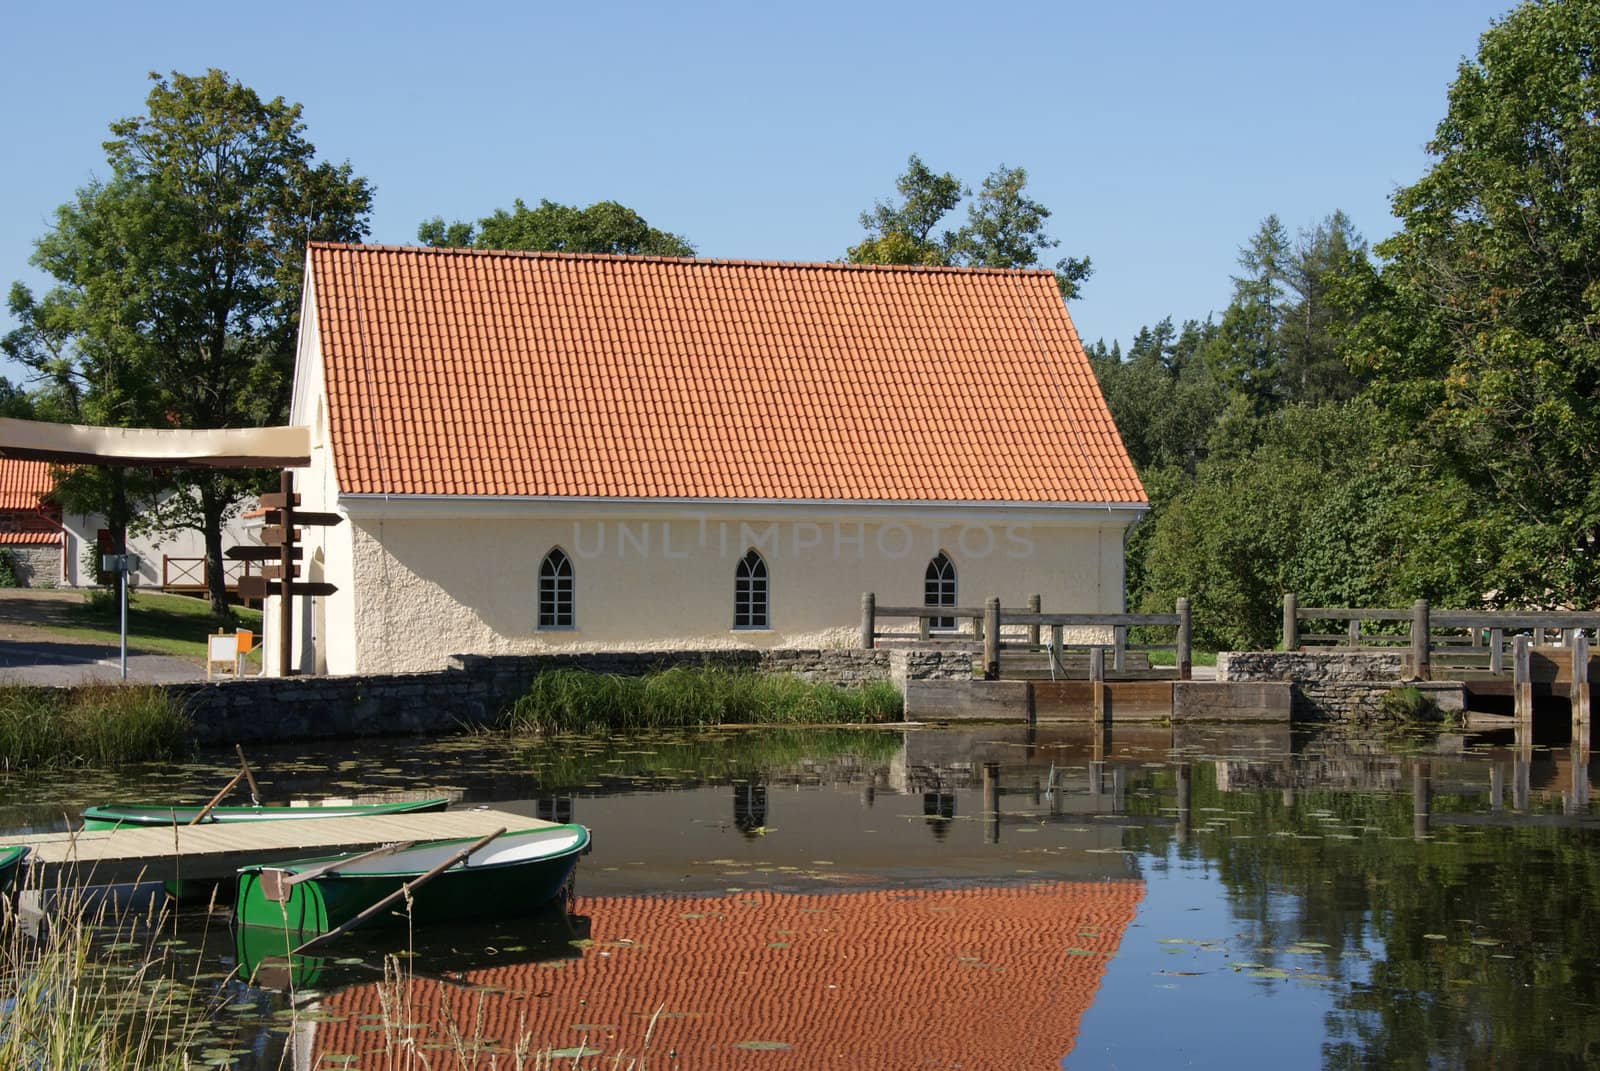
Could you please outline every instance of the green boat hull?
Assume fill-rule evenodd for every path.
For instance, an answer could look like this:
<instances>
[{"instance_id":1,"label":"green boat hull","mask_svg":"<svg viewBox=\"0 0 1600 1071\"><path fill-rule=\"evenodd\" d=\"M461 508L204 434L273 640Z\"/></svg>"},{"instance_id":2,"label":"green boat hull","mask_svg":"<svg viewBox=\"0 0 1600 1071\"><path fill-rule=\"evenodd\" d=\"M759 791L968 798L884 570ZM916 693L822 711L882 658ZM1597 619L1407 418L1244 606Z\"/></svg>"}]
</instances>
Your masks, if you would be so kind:
<instances>
[{"instance_id":1,"label":"green boat hull","mask_svg":"<svg viewBox=\"0 0 1600 1071\"><path fill-rule=\"evenodd\" d=\"M214 808L201 824L241 822L316 819L444 811L449 804L448 797L380 804L315 807L287 807L235 806ZM87 808L82 812L83 830L103 830L121 827L138 827L188 825L203 808L197 805L99 805Z\"/></svg>"},{"instance_id":2,"label":"green boat hull","mask_svg":"<svg viewBox=\"0 0 1600 1071\"><path fill-rule=\"evenodd\" d=\"M29 850L24 846L2 846L0 850L0 896L9 895L15 888L22 869L21 864Z\"/></svg>"},{"instance_id":3,"label":"green boat hull","mask_svg":"<svg viewBox=\"0 0 1600 1071\"><path fill-rule=\"evenodd\" d=\"M552 850L535 858L477 865L456 864L413 890L409 914L402 899L370 921L372 925L409 921L419 924L518 916L535 912L565 893L580 856L589 849L589 833L583 826L565 825L504 834L501 840L512 846L518 838L547 837ZM398 853L381 873L353 873L330 870L287 887L281 900L270 898L268 889L283 882L263 881L263 871L295 872L315 868L340 857L309 859L267 867L249 867L239 871L235 904L235 924L321 934L338 927L423 874L428 867L405 865L405 853ZM415 851L437 853L469 847L473 838L420 844ZM501 845L493 844L471 857L474 864Z\"/></svg>"}]
</instances>

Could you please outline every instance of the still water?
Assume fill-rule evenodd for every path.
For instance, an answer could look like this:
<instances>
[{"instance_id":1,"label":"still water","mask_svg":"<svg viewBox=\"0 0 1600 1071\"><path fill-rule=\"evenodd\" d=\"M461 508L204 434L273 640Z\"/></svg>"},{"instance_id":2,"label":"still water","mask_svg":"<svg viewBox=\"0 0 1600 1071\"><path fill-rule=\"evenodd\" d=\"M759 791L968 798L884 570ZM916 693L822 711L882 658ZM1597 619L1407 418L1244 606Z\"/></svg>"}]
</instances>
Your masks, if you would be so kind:
<instances>
[{"instance_id":1,"label":"still water","mask_svg":"<svg viewBox=\"0 0 1600 1071\"><path fill-rule=\"evenodd\" d=\"M595 850L580 863L573 911L435 932L356 933L303 962L234 937L224 913L184 912L173 940L212 1021L196 1048L213 1066L245 1068L509 1067L554 1053L554 1066L680 1068L1017 1068L1580 1067L1600 1065L1600 913L1592 910L1600 869L1587 748L1515 747L1511 741L1444 735L1386 741L1289 734L1286 728L1092 730L995 726L957 731L759 731L517 743L496 738L356 743L251 754L269 800L448 791L459 801L590 826ZM0 785L0 831L59 829L81 805L109 800L203 800L231 774L231 755L178 767L6 781Z\"/></svg>"}]
</instances>

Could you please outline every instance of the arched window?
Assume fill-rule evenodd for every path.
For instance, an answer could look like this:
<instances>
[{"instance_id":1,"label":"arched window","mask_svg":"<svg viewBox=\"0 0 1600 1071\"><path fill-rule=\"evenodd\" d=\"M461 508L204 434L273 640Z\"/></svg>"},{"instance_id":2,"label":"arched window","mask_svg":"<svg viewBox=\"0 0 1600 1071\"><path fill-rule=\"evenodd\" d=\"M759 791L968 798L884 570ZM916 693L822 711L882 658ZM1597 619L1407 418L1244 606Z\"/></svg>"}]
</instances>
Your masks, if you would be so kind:
<instances>
[{"instance_id":1,"label":"arched window","mask_svg":"<svg viewBox=\"0 0 1600 1071\"><path fill-rule=\"evenodd\" d=\"M567 555L558 547L552 549L542 561L539 574L539 628L574 628L574 575L572 563Z\"/></svg>"},{"instance_id":2,"label":"arched window","mask_svg":"<svg viewBox=\"0 0 1600 1071\"><path fill-rule=\"evenodd\" d=\"M734 628L764 629L769 627L768 570L763 558L752 548L739 562L736 571Z\"/></svg>"},{"instance_id":3,"label":"arched window","mask_svg":"<svg viewBox=\"0 0 1600 1071\"><path fill-rule=\"evenodd\" d=\"M944 552L940 551L929 563L925 572L925 607L957 606L956 570L953 563ZM957 621L952 617L931 618L930 629L955 630Z\"/></svg>"}]
</instances>

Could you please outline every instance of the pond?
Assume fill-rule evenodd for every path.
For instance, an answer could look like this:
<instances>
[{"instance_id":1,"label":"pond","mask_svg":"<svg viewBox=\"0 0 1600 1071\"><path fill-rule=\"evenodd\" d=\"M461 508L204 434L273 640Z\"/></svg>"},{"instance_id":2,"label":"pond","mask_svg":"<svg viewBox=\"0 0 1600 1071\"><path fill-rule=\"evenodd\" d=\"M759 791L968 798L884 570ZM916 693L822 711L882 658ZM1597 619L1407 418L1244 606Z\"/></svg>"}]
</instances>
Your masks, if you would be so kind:
<instances>
[{"instance_id":1,"label":"pond","mask_svg":"<svg viewBox=\"0 0 1600 1071\"><path fill-rule=\"evenodd\" d=\"M435 931L358 931L301 960L235 937L224 913L185 909L166 938L175 968L210 1020L195 1050L213 1066L252 1069L543 1066L683 1068L991 1068L1592 1066L1600 1054L1600 913L1589 909L1600 874L1588 749L1446 735L1381 741L1262 728L1115 729L990 726L960 730L728 731L615 739L382 741L252 753L264 795L273 800L448 791L457 801L590 826L595 850L580 862L572 910ZM8 779L0 786L0 830L58 829L84 804L115 799L203 800L231 774L231 754L179 767Z\"/></svg>"}]
</instances>

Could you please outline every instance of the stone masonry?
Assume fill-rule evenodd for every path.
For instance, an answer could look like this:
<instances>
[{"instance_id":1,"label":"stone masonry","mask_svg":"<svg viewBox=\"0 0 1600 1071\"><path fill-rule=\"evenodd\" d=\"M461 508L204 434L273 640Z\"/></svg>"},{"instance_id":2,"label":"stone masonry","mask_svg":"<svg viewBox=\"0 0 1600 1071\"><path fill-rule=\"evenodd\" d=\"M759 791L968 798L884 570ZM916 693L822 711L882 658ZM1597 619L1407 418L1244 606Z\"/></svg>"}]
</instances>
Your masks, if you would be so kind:
<instances>
[{"instance_id":1,"label":"stone masonry","mask_svg":"<svg viewBox=\"0 0 1600 1071\"><path fill-rule=\"evenodd\" d=\"M1287 681L1293 685L1291 716L1294 721L1355 722L1368 721L1386 694L1405 683L1425 692L1444 710L1462 708L1461 686L1447 683L1412 682L1404 679L1404 656L1399 652L1325 651L1218 653L1216 678L1220 681Z\"/></svg>"}]
</instances>

